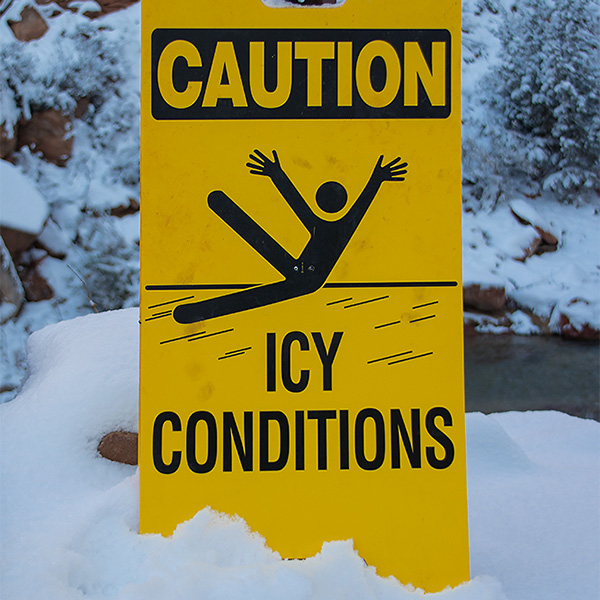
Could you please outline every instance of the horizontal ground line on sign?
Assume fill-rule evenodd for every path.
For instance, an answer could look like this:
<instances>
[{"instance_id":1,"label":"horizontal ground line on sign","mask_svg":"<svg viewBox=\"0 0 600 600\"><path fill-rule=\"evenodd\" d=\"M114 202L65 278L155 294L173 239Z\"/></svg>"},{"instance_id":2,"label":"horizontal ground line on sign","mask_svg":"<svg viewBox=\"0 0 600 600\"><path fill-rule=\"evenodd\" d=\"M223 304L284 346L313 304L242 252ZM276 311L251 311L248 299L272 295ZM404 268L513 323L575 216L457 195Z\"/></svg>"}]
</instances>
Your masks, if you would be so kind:
<instances>
[{"instance_id":1,"label":"horizontal ground line on sign","mask_svg":"<svg viewBox=\"0 0 600 600\"><path fill-rule=\"evenodd\" d=\"M188 290L228 290L245 289L253 287L261 284L180 284L175 284L173 285L146 285L145 288L148 291L165 291Z\"/></svg>"},{"instance_id":2,"label":"horizontal ground line on sign","mask_svg":"<svg viewBox=\"0 0 600 600\"><path fill-rule=\"evenodd\" d=\"M327 283L322 287L329 288L383 288L388 287L392 288L397 287L455 287L459 284L455 281L428 281L424 282L370 282L366 283L358 282Z\"/></svg>"},{"instance_id":3,"label":"horizontal ground line on sign","mask_svg":"<svg viewBox=\"0 0 600 600\"><path fill-rule=\"evenodd\" d=\"M427 281L423 282L353 282L327 283L322 287L327 288L389 288L412 287L455 287L459 284L455 281ZM252 288L263 284L176 284L172 285L145 285L146 291L168 291L191 290L232 290Z\"/></svg>"}]
</instances>

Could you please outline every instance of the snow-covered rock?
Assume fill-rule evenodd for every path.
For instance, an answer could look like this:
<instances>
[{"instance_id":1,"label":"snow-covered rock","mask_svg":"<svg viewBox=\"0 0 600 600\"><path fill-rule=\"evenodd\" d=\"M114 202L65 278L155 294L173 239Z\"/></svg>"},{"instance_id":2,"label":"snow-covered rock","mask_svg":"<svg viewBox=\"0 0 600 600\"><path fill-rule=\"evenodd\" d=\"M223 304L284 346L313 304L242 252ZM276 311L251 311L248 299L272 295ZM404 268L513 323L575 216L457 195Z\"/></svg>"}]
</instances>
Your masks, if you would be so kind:
<instances>
[{"instance_id":1,"label":"snow-covered rock","mask_svg":"<svg viewBox=\"0 0 600 600\"><path fill-rule=\"evenodd\" d=\"M0 236L0 324L15 315L21 307L25 298L25 292L17 273L11 256L2 238Z\"/></svg>"},{"instance_id":2,"label":"snow-covered rock","mask_svg":"<svg viewBox=\"0 0 600 600\"><path fill-rule=\"evenodd\" d=\"M64 231L50 218L46 223L46 224L42 232L38 238L38 245L55 258L64 258L68 252L70 241Z\"/></svg>"},{"instance_id":3,"label":"snow-covered rock","mask_svg":"<svg viewBox=\"0 0 600 600\"><path fill-rule=\"evenodd\" d=\"M463 300L466 309L472 308L486 312L490 311L493 312L506 308L506 294L503 286L491 286L472 283L463 287Z\"/></svg>"},{"instance_id":4,"label":"snow-covered rock","mask_svg":"<svg viewBox=\"0 0 600 600\"><path fill-rule=\"evenodd\" d=\"M48 26L44 19L34 7L30 6L25 6L20 14L20 20L16 21L9 21L9 25L16 39L25 42L41 38L48 30Z\"/></svg>"},{"instance_id":5,"label":"snow-covered rock","mask_svg":"<svg viewBox=\"0 0 600 600\"><path fill-rule=\"evenodd\" d=\"M32 182L14 165L4 160L0 160L0 187L1 191L0 210L0 230L7 246L13 256L21 252L31 245L41 231L49 215L49 208L45 200Z\"/></svg>"},{"instance_id":6,"label":"snow-covered rock","mask_svg":"<svg viewBox=\"0 0 600 600\"><path fill-rule=\"evenodd\" d=\"M122 10L140 1L138 0L54 0L61 8L77 11L87 17L93 18ZM47 4L53 0L36 0L38 3Z\"/></svg>"},{"instance_id":7,"label":"snow-covered rock","mask_svg":"<svg viewBox=\"0 0 600 600\"><path fill-rule=\"evenodd\" d=\"M546 245L551 246L555 250L560 241L560 234L556 226L548 221L543 217L527 202L523 199L515 199L508 203L512 212L519 221L526 225L533 226L541 237L543 241Z\"/></svg>"},{"instance_id":8,"label":"snow-covered rock","mask_svg":"<svg viewBox=\"0 0 600 600\"><path fill-rule=\"evenodd\" d=\"M569 295L563 296L555 308L552 316L551 323L555 330L558 329L563 336L570 339L591 340L600 340L600 329L596 321L591 320L589 316L600 313L600 302L593 290L588 290L590 293L569 299Z\"/></svg>"},{"instance_id":9,"label":"snow-covered rock","mask_svg":"<svg viewBox=\"0 0 600 600\"><path fill-rule=\"evenodd\" d=\"M2 191L2 200L0 206L0 226L36 235L40 233L45 223L49 213L48 205L33 183L25 177L16 166L6 161L0 161L0 183Z\"/></svg>"},{"instance_id":10,"label":"snow-covered rock","mask_svg":"<svg viewBox=\"0 0 600 600\"><path fill-rule=\"evenodd\" d=\"M70 116L56 109L50 109L34 113L29 120L20 123L18 129L17 147L27 146L33 152L40 152L44 159L59 166L64 166L71 156L74 143L72 121Z\"/></svg>"},{"instance_id":11,"label":"snow-covered rock","mask_svg":"<svg viewBox=\"0 0 600 600\"><path fill-rule=\"evenodd\" d=\"M54 297L55 292L47 280L41 274L37 267L38 265L34 263L34 265L21 274L21 279L25 293L25 297L28 302L39 302L44 300L48 300Z\"/></svg>"},{"instance_id":12,"label":"snow-covered rock","mask_svg":"<svg viewBox=\"0 0 600 600\"><path fill-rule=\"evenodd\" d=\"M463 216L463 280L466 290L478 285L483 289L490 288L505 289L507 299L516 309L534 314L545 322L553 333L567 335L567 328L560 326L560 315L573 316L573 328L580 330L585 324L594 331L600 329L600 245L597 240L600 229L600 209L592 205L572 206L561 204L544 196L536 202L535 208L521 201L499 206L493 211L465 212ZM524 260L515 260L528 240L536 236L542 237L534 227L541 227L561 241L555 251L530 256ZM514 210L527 224L520 223L513 215Z\"/></svg>"}]
</instances>

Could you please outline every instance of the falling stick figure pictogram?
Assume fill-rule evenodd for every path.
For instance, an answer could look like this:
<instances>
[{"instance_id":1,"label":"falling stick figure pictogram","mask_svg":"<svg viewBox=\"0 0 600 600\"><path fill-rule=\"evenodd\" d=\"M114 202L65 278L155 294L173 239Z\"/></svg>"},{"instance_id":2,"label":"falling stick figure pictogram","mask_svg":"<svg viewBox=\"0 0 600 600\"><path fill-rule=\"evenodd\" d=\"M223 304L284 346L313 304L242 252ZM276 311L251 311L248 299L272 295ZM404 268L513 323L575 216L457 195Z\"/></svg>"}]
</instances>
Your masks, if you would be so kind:
<instances>
[{"instance_id":1,"label":"falling stick figure pictogram","mask_svg":"<svg viewBox=\"0 0 600 600\"><path fill-rule=\"evenodd\" d=\"M324 220L314 213L282 168L275 149L272 160L258 150L254 150L247 165L251 174L269 177L277 189L309 232L310 238L297 260L290 254L222 191L212 191L208 197L208 206L243 239L284 276L285 280L257 286L237 292L202 301L179 305L173 310L173 318L180 323L193 323L269 305L315 292L323 286L363 218L383 183L387 181L404 181L407 164L398 157L386 164L380 156L365 187L355 202L345 215L334 221ZM327 213L334 214L340 212L347 203L347 192L343 185L333 180L320 185L316 193L316 202L320 209Z\"/></svg>"}]
</instances>

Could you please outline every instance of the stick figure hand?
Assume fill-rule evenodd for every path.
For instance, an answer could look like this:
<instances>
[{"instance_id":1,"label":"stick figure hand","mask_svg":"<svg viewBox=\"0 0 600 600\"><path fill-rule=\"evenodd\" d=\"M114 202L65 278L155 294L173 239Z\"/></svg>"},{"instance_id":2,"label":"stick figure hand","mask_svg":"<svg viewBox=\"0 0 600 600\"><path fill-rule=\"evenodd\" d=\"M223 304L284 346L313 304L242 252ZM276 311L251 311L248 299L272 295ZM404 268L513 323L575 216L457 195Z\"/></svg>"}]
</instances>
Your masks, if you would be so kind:
<instances>
[{"instance_id":1,"label":"stick figure hand","mask_svg":"<svg viewBox=\"0 0 600 600\"><path fill-rule=\"evenodd\" d=\"M283 171L282 170L276 150L272 151L274 160L272 161L259 150L255 149L253 154L249 155L250 160L255 162L249 162L245 165L250 169L250 173L258 175L267 176L272 179Z\"/></svg>"},{"instance_id":2,"label":"stick figure hand","mask_svg":"<svg viewBox=\"0 0 600 600\"><path fill-rule=\"evenodd\" d=\"M373 172L373 176L380 182L387 181L405 181L405 177L401 177L407 173L406 167L409 165L405 162L398 164L401 158L397 157L385 165L383 163L383 155L381 155L378 160Z\"/></svg>"}]
</instances>

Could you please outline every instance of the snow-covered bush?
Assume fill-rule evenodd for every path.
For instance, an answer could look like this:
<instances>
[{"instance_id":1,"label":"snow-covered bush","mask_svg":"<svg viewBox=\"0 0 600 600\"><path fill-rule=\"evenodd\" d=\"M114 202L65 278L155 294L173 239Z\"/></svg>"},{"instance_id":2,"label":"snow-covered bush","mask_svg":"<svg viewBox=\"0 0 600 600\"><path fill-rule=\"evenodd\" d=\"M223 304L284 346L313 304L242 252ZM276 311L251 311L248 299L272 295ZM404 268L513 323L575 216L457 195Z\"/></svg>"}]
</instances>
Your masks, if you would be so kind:
<instances>
[{"instance_id":1,"label":"snow-covered bush","mask_svg":"<svg viewBox=\"0 0 600 600\"><path fill-rule=\"evenodd\" d=\"M498 37L489 33L499 31L504 9L503 0L463 0L462 39L462 106L463 138L462 143L463 199L466 209L477 210L493 206L503 197L509 179L502 176L504 162L496 147L496 140L493 134L504 131L503 127L490 127L490 111L486 102L488 90L481 83L491 65L497 64L500 45Z\"/></svg>"},{"instance_id":2,"label":"snow-covered bush","mask_svg":"<svg viewBox=\"0 0 600 600\"><path fill-rule=\"evenodd\" d=\"M78 99L89 98L94 106L100 106L114 91L117 83L127 75L120 57L123 50L123 40L109 32L99 35L102 28L102 21L92 21L81 16L67 12L52 19L52 25L42 39L24 42L14 39L8 30L6 22L2 23L2 42L0 46L0 63L2 67L3 118L10 127L22 115L27 119L33 110L55 108L67 113L73 113Z\"/></svg>"},{"instance_id":3,"label":"snow-covered bush","mask_svg":"<svg viewBox=\"0 0 600 600\"><path fill-rule=\"evenodd\" d=\"M102 311L137 303L139 215L131 214L139 201L140 3L92 21L84 15L91 2L70 3L75 12L61 9L56 3L38 4L31 0L0 0L0 121L11 134L15 124L17 140L23 123L38 112L53 108L68 115L74 144L71 154L62 167L49 162L40 152L25 145L11 155L10 160L34 184L50 208L49 224L43 234L45 247L51 250L51 257L38 247L19 256L17 267L24 273L34 270L52 287L54 298L25 303L20 313L0 326L0 403L13 397L25 371L25 340L30 333L50 323L91 312L93 303ZM26 42L17 40L8 21L18 21L25 6L34 7L49 27L40 38Z\"/></svg>"},{"instance_id":4,"label":"snow-covered bush","mask_svg":"<svg viewBox=\"0 0 600 600\"><path fill-rule=\"evenodd\" d=\"M19 11L29 2L22 0L14 3L0 18L0 110L0 120L9 130L22 118L28 120L33 112L52 108L73 116L79 99L89 104L82 118L73 123L74 151L68 162L66 177L58 176L52 168L32 160L23 149L13 159L25 173L37 182L51 204L68 201L97 212L128 204L128 197L139 197L139 12L133 11L126 19L110 16L92 21L79 12L61 11L56 4L37 6L50 28L40 39L24 42L15 39L8 25L9 19L18 19ZM71 189L66 188L64 178L75 183ZM60 180L60 189L53 185Z\"/></svg>"},{"instance_id":5,"label":"snow-covered bush","mask_svg":"<svg viewBox=\"0 0 600 600\"><path fill-rule=\"evenodd\" d=\"M539 182L564 200L572 200L577 192L598 187L600 164L600 101L599 8L597 0L523 0L505 12L503 25L500 31L502 46L499 64L492 70L484 88L489 96L488 102L506 131L496 131L496 148L501 149L501 157L506 166Z\"/></svg>"},{"instance_id":6,"label":"snow-covered bush","mask_svg":"<svg viewBox=\"0 0 600 600\"><path fill-rule=\"evenodd\" d=\"M99 311L113 310L138 305L139 256L136 248L127 245L112 225L111 220L105 216L87 222L84 228L86 241L83 245L84 258L81 267L81 275L85 284L91 300Z\"/></svg>"}]
</instances>

